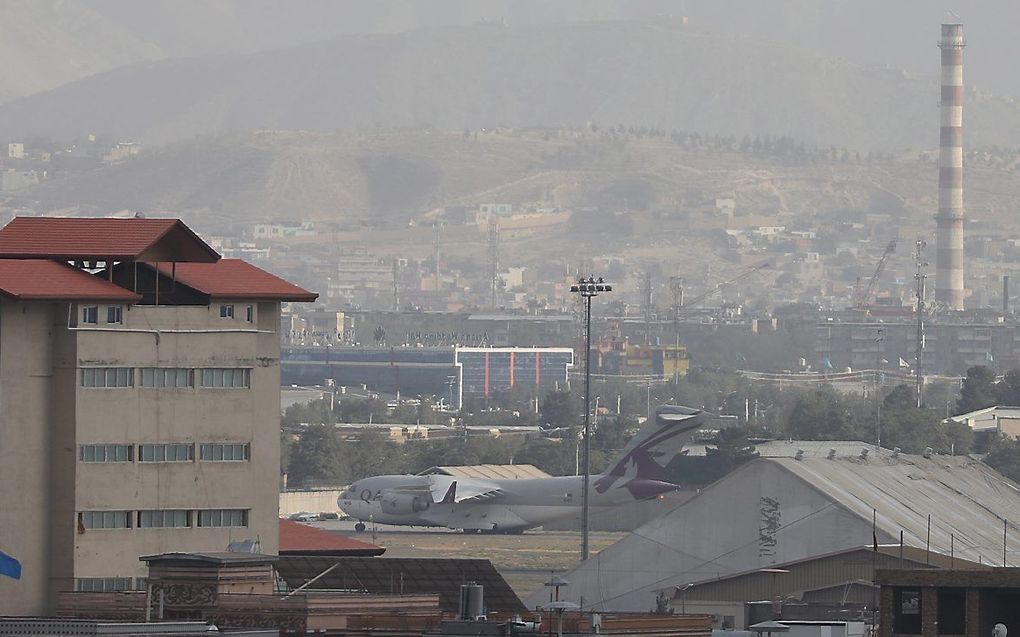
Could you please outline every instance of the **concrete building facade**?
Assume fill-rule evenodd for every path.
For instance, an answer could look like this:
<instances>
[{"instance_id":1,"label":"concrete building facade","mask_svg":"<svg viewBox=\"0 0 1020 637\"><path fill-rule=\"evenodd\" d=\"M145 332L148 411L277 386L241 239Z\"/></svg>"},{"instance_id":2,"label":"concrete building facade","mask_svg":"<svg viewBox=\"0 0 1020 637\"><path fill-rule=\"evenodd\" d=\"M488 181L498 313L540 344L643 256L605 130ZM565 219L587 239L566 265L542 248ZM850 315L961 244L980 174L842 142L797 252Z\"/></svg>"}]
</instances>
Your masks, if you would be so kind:
<instances>
[{"instance_id":1,"label":"concrete building facade","mask_svg":"<svg viewBox=\"0 0 1020 637\"><path fill-rule=\"evenodd\" d=\"M74 219L20 218L0 230L0 549L22 563L22 579L0 578L0 614L43 614L51 611L60 590L103 591L137 587L146 573L139 556L170 551L200 550L223 551L231 541L257 540L266 553L276 553L278 538L280 344L278 331L281 301L312 301L316 296L243 262L222 259L176 219Z\"/></svg>"}]
</instances>

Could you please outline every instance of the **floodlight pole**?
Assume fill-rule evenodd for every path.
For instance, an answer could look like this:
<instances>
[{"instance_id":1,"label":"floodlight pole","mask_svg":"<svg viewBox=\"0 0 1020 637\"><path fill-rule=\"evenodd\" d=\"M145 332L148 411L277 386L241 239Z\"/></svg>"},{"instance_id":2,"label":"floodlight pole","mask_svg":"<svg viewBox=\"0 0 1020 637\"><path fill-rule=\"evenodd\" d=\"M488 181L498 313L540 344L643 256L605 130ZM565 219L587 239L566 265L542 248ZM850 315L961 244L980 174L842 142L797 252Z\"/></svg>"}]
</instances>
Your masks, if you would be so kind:
<instances>
[{"instance_id":1,"label":"floodlight pole","mask_svg":"<svg viewBox=\"0 0 1020 637\"><path fill-rule=\"evenodd\" d=\"M571 286L571 292L579 294L585 301L585 380L584 403L585 409L583 430L582 461L583 476L582 485L582 539L581 560L585 561L589 558L590 504L589 488L590 478L590 440L591 408L590 400L591 326L591 299L599 293L612 291L611 285L606 284L601 277L597 279L590 277L586 279L580 277L577 284Z\"/></svg>"}]
</instances>

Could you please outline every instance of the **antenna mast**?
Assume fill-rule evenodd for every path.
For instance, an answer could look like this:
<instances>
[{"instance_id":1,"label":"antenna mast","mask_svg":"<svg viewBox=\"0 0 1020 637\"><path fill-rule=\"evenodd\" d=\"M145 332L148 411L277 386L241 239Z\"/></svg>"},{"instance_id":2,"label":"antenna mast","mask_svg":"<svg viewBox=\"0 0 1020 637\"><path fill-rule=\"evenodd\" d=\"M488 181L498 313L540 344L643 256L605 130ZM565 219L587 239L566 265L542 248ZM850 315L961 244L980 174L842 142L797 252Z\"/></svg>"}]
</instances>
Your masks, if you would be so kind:
<instances>
[{"instance_id":1,"label":"antenna mast","mask_svg":"<svg viewBox=\"0 0 1020 637\"><path fill-rule=\"evenodd\" d=\"M915 275L916 287L916 346L915 361L916 389L916 405L919 409L922 405L923 377L922 369L923 359L923 349L925 342L924 330L925 292L925 282L926 276L924 269L928 264L922 260L922 251L926 244L923 240L917 239L915 243L915 261L916 271Z\"/></svg>"}]
</instances>

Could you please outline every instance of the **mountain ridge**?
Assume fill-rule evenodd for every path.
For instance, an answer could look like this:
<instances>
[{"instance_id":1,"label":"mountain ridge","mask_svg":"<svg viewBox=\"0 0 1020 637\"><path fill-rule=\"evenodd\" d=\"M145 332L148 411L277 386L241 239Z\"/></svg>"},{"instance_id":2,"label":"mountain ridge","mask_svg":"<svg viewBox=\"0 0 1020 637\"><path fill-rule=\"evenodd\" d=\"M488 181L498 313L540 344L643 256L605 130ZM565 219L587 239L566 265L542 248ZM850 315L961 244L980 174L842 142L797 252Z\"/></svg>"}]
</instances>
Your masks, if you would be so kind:
<instances>
[{"instance_id":1,"label":"mountain ridge","mask_svg":"<svg viewBox=\"0 0 1020 637\"><path fill-rule=\"evenodd\" d=\"M792 47L699 32L673 20L581 22L518 28L481 23L467 27L436 27L405 33L341 37L269 52L170 59L118 68L0 106L0 139L41 135L69 139L90 132L149 143L165 143L203 135L250 129L371 130L376 127L430 126L440 130L536 126L632 125L733 135L790 135L820 144L842 146L864 151L935 147L938 139L937 86L934 78L913 79L893 70L857 67L842 60L809 56ZM1010 100L970 90L965 100L968 145L1020 145L1020 108Z\"/></svg>"}]
</instances>

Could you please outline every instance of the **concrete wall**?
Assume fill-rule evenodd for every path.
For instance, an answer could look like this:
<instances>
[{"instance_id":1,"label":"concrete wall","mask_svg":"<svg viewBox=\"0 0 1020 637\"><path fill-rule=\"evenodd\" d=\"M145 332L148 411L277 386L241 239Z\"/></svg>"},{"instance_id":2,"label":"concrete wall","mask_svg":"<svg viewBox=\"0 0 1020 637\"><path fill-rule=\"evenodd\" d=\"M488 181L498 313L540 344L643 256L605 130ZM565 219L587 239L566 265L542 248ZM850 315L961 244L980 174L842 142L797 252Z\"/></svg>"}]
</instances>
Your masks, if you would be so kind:
<instances>
[{"instance_id":1,"label":"concrete wall","mask_svg":"<svg viewBox=\"0 0 1020 637\"><path fill-rule=\"evenodd\" d=\"M46 534L51 521L49 510L50 482L48 455L52 440L49 427L51 406L52 350L50 337L52 308L49 304L17 303L0 299L0 550L19 560L22 566L22 580L0 577L0 614L43 614L45 605L50 559Z\"/></svg>"},{"instance_id":2,"label":"concrete wall","mask_svg":"<svg viewBox=\"0 0 1020 637\"><path fill-rule=\"evenodd\" d=\"M343 489L324 489L322 490L294 491L280 492L279 497L279 516L286 516L301 512L319 513L324 512L339 512L337 501Z\"/></svg>"}]
</instances>

